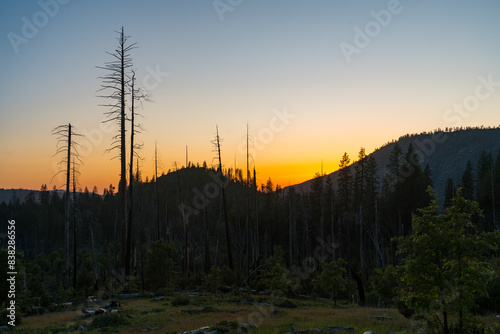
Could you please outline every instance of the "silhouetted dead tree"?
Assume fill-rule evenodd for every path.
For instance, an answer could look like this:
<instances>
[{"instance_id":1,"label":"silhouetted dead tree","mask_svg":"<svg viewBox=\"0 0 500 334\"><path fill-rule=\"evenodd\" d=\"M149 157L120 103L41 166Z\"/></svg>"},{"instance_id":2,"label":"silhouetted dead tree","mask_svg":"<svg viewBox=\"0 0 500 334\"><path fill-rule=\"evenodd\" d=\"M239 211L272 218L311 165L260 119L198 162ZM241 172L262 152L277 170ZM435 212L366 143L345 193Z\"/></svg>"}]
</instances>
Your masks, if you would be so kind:
<instances>
[{"instance_id":1,"label":"silhouetted dead tree","mask_svg":"<svg viewBox=\"0 0 500 334\"><path fill-rule=\"evenodd\" d=\"M249 160L250 156L249 149L249 126L247 122L246 145L246 184L245 182L247 193L247 208L246 217L245 232L246 242L245 240L246 248L246 261L245 272L247 276L249 274L250 260L250 226L250 179Z\"/></svg>"},{"instance_id":2,"label":"silhouetted dead tree","mask_svg":"<svg viewBox=\"0 0 500 334\"><path fill-rule=\"evenodd\" d=\"M259 231L258 214L258 209L257 211L258 205L257 201L258 193L256 179L256 170L254 165L253 172L253 180L254 202L254 220L253 218L254 224L254 230L255 228L254 236L255 240L254 247L254 266L258 268L259 262L259 255L260 249L259 251L260 243Z\"/></svg>"},{"instance_id":3,"label":"silhouetted dead tree","mask_svg":"<svg viewBox=\"0 0 500 334\"><path fill-rule=\"evenodd\" d=\"M156 240L159 240L161 237L160 223L159 214L159 206L158 185L158 161L157 144L155 140L155 155L154 159L155 165L154 164L155 172L155 189L154 187L155 193L155 218L157 233L156 237L157 236Z\"/></svg>"},{"instance_id":4,"label":"silhouetted dead tree","mask_svg":"<svg viewBox=\"0 0 500 334\"><path fill-rule=\"evenodd\" d=\"M219 163L218 167L220 178L220 183L223 205L223 209L225 224L226 244L227 262L230 269L232 270L234 269L233 262L231 246L231 238L228 220L227 211L226 199L225 194L225 186L224 177L221 159L220 138L218 132L218 126L216 126L216 138L213 143L216 149L218 157L218 161Z\"/></svg>"},{"instance_id":5,"label":"silhouetted dead tree","mask_svg":"<svg viewBox=\"0 0 500 334\"><path fill-rule=\"evenodd\" d=\"M112 53L106 52L115 59L109 62L103 66L98 68L106 71L106 74L100 78L102 82L100 91L105 91L109 94L100 96L112 101L101 106L109 107L109 111L105 113L107 119L103 122L116 121L120 128L118 134L114 137L109 151L119 150L119 155L112 158L120 157L121 166L119 187L120 205L120 217L122 221L123 230L122 235L122 254L121 265L124 270L127 264L131 259L126 257L127 231L129 231L127 215L127 200L126 191L127 187L126 174L126 132L125 128L126 114L125 108L127 91L125 91L130 80L127 71L132 65L132 60L129 52L135 48L136 43L130 44L127 43L129 37L124 34L124 29L122 26L121 31L116 31L119 35L117 48Z\"/></svg>"},{"instance_id":6,"label":"silhouetted dead tree","mask_svg":"<svg viewBox=\"0 0 500 334\"><path fill-rule=\"evenodd\" d=\"M132 234L134 211L134 178L133 171L134 155L137 159L141 159L141 158L136 151L140 150L144 145L135 143L135 135L142 132L143 128L142 125L136 122L136 116L141 116L136 110L136 102L141 103L142 100L149 100L148 96L139 89L135 87L135 82L136 78L133 70L130 87L131 97L131 105L130 112L131 116L129 120L131 125L130 136L130 152L129 175L129 187L128 192L129 196L128 205L128 218L126 236L125 271L125 275L129 275L130 271L130 264L132 244Z\"/></svg>"},{"instance_id":7,"label":"silhouetted dead tree","mask_svg":"<svg viewBox=\"0 0 500 334\"><path fill-rule=\"evenodd\" d=\"M70 191L71 169L71 164L73 161L73 176L77 172L82 162L77 150L78 144L74 141L74 137L81 136L81 134L75 133L71 124L58 126L51 131L53 135L57 136L56 152L54 156L62 155L62 158L58 164L62 168L59 172L54 175L53 179L61 173L65 173L66 177L65 208L65 229L64 233L65 237L65 287L69 287L70 242L70 209L71 202ZM74 271L76 271L76 260L74 260ZM66 170L62 169L63 166L66 166ZM72 224L76 224L75 220Z\"/></svg>"},{"instance_id":8,"label":"silhouetted dead tree","mask_svg":"<svg viewBox=\"0 0 500 334\"><path fill-rule=\"evenodd\" d=\"M183 273L188 273L190 265L189 257L188 244L188 226L189 224L188 219L188 215L186 214L183 201L182 190L177 163L175 163L175 168L177 180L179 196L179 208L181 212L181 216L183 224L183 260L182 265Z\"/></svg>"}]
</instances>

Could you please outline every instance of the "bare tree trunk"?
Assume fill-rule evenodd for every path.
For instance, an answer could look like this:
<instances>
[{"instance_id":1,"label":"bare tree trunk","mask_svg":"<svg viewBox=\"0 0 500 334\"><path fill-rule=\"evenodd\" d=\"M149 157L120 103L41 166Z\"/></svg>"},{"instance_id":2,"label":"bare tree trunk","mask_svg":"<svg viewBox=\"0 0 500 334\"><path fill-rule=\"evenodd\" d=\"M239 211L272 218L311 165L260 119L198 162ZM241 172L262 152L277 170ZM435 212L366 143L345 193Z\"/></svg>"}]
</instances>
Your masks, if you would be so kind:
<instances>
[{"instance_id":1,"label":"bare tree trunk","mask_svg":"<svg viewBox=\"0 0 500 334\"><path fill-rule=\"evenodd\" d=\"M73 163L73 231L72 229L73 235L73 288L76 289L77 275L77 248L76 227L76 178L75 173L76 173L74 160Z\"/></svg>"},{"instance_id":2,"label":"bare tree trunk","mask_svg":"<svg viewBox=\"0 0 500 334\"><path fill-rule=\"evenodd\" d=\"M288 197L289 225L289 264L291 268L293 265L293 250L292 246L293 244L292 239L293 235L292 230L292 209L291 196L291 192L289 189L288 193Z\"/></svg>"},{"instance_id":3,"label":"bare tree trunk","mask_svg":"<svg viewBox=\"0 0 500 334\"><path fill-rule=\"evenodd\" d=\"M119 150L120 166L120 178L118 191L119 201L119 209L118 218L122 225L121 234L121 271L124 271L127 264L130 260L130 253L127 254L127 231L129 231L127 213L127 192L126 157L126 136L125 124L126 120L125 101L127 79L126 70L133 65L129 55L130 50L134 49L135 43L130 45L126 45L128 37L124 35L124 29L123 26L119 32L118 46L113 53L107 53L113 57L112 61L106 63L104 67L97 67L109 72L105 76L101 77L103 81L101 90L111 90L111 94L100 96L115 101L102 106L111 107L111 111L104 113L111 117L107 121L115 120L119 126L119 131L118 135L114 137L111 150Z\"/></svg>"},{"instance_id":4,"label":"bare tree trunk","mask_svg":"<svg viewBox=\"0 0 500 334\"><path fill-rule=\"evenodd\" d=\"M254 212L255 218L254 216L255 232L255 258L258 263L259 260L260 248L260 244L259 225L258 220L257 199L257 193L258 195L256 180L256 171L254 167L253 172L254 179L253 177L254 199Z\"/></svg>"},{"instance_id":5,"label":"bare tree trunk","mask_svg":"<svg viewBox=\"0 0 500 334\"><path fill-rule=\"evenodd\" d=\"M121 64L120 71L120 124L120 159L121 165L120 180L119 193L120 191L121 214L124 228L122 241L123 243L122 250L123 248L122 257L122 267L127 267L127 263L131 260L127 256L127 252L126 248L128 227L127 216L127 198L126 194L127 190L126 171L126 152L125 111L125 42L124 29L122 28L120 39L120 60Z\"/></svg>"},{"instance_id":6,"label":"bare tree trunk","mask_svg":"<svg viewBox=\"0 0 500 334\"><path fill-rule=\"evenodd\" d=\"M359 219L359 242L360 262L360 266L361 274L363 274L364 270L364 261L363 238L363 220L362 209L362 205L360 205L359 214L358 213Z\"/></svg>"},{"instance_id":7,"label":"bare tree trunk","mask_svg":"<svg viewBox=\"0 0 500 334\"><path fill-rule=\"evenodd\" d=\"M128 205L128 218L126 234L126 251L125 258L127 259L125 263L125 275L129 276L130 272L130 262L132 243L133 209L134 194L133 191L134 182L133 171L134 144L135 129L135 125L134 121L135 115L134 105L135 99L135 73L133 73L131 85L131 125L130 136L131 140L130 145L130 152L129 175L129 187L128 192L129 198Z\"/></svg>"},{"instance_id":8,"label":"bare tree trunk","mask_svg":"<svg viewBox=\"0 0 500 334\"><path fill-rule=\"evenodd\" d=\"M231 239L228 219L227 212L226 198L225 194L224 177L222 167L221 156L220 143L218 131L218 126L216 129L216 140L218 156L219 164L220 179L221 183L221 189L223 204L223 208L225 223L226 245L227 260L229 268L234 271L234 269L231 246Z\"/></svg>"},{"instance_id":9,"label":"bare tree trunk","mask_svg":"<svg viewBox=\"0 0 500 334\"><path fill-rule=\"evenodd\" d=\"M336 259L336 247L337 249L335 242L334 223L334 209L333 196L330 201L330 218L331 236L332 256L332 261L335 261Z\"/></svg>"},{"instance_id":10,"label":"bare tree trunk","mask_svg":"<svg viewBox=\"0 0 500 334\"><path fill-rule=\"evenodd\" d=\"M311 256L310 252L309 231L309 226L307 216L307 211L303 195L301 197L302 206L304 213L304 240L306 257L310 258Z\"/></svg>"},{"instance_id":11,"label":"bare tree trunk","mask_svg":"<svg viewBox=\"0 0 500 334\"><path fill-rule=\"evenodd\" d=\"M493 157L490 161L491 164L490 169L491 188L492 204L492 211L493 227L493 231L496 231L496 227L495 206L495 201L494 182L494 177L493 172L494 168L493 163Z\"/></svg>"},{"instance_id":12,"label":"bare tree trunk","mask_svg":"<svg viewBox=\"0 0 500 334\"><path fill-rule=\"evenodd\" d=\"M67 162L66 185L66 197L65 230L65 272L66 270L65 277L65 287L67 288L69 285L69 276L70 242L70 228L69 224L70 216L70 180L71 146L71 124L68 124L68 133Z\"/></svg>"},{"instance_id":13,"label":"bare tree trunk","mask_svg":"<svg viewBox=\"0 0 500 334\"><path fill-rule=\"evenodd\" d=\"M98 288L98 275L99 277L98 270L98 263L95 248L94 237L92 224L92 220L90 220L89 223L89 227L91 236L92 250L92 256L94 267L94 286ZM109 240L108 242L108 267L109 265Z\"/></svg>"},{"instance_id":14,"label":"bare tree trunk","mask_svg":"<svg viewBox=\"0 0 500 334\"><path fill-rule=\"evenodd\" d=\"M205 272L207 275L210 271L210 256L209 241L209 237L208 218L207 205L204 205L204 213L205 233ZM205 204L207 200L206 191L206 190L204 190L204 197Z\"/></svg>"},{"instance_id":15,"label":"bare tree trunk","mask_svg":"<svg viewBox=\"0 0 500 334\"><path fill-rule=\"evenodd\" d=\"M448 322L448 315L447 311L443 311L442 314L443 312L443 324L444 334L448 334L449 333Z\"/></svg>"},{"instance_id":16,"label":"bare tree trunk","mask_svg":"<svg viewBox=\"0 0 500 334\"><path fill-rule=\"evenodd\" d=\"M145 290L144 278L143 253L143 236L142 215L140 202L140 191L141 187L138 187L136 192L138 207L138 239L139 261L138 260L140 278L141 282L141 291ZM136 180L139 185L139 162L137 159L137 175Z\"/></svg>"},{"instance_id":17,"label":"bare tree trunk","mask_svg":"<svg viewBox=\"0 0 500 334\"><path fill-rule=\"evenodd\" d=\"M189 265L188 244L188 238L187 219L185 215L184 207L183 202L182 192L180 180L179 173L180 172L176 171L178 187L179 194L180 208L182 218L183 226L183 272L185 273L189 272Z\"/></svg>"},{"instance_id":18,"label":"bare tree trunk","mask_svg":"<svg viewBox=\"0 0 500 334\"><path fill-rule=\"evenodd\" d=\"M157 164L158 166L157 159L157 145L155 140L155 214L157 229L157 240L159 240L161 236L160 231L159 209L159 207L158 200L159 202L158 193L158 179Z\"/></svg>"}]
</instances>

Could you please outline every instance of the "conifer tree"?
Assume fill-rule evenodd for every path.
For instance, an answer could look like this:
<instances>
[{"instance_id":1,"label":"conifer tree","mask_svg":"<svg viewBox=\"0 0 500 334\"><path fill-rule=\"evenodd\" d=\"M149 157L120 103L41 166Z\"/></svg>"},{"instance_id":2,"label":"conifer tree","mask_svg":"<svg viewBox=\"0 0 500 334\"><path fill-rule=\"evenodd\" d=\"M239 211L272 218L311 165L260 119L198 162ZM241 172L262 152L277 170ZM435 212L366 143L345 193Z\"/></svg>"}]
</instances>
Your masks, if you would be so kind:
<instances>
[{"instance_id":1,"label":"conifer tree","mask_svg":"<svg viewBox=\"0 0 500 334\"><path fill-rule=\"evenodd\" d=\"M474 186L473 167L472 162L469 160L467 164L461 179L461 185L463 196L465 199L472 200L474 199Z\"/></svg>"}]
</instances>

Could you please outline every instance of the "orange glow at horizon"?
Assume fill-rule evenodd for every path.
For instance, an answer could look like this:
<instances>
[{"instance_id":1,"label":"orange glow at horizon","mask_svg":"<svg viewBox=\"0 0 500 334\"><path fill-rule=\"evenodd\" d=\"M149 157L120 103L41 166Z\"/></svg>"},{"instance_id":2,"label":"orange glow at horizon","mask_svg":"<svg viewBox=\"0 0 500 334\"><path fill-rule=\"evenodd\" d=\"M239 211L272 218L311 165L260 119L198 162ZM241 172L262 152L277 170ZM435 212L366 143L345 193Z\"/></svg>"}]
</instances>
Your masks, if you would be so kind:
<instances>
[{"instance_id":1,"label":"orange glow at horizon","mask_svg":"<svg viewBox=\"0 0 500 334\"><path fill-rule=\"evenodd\" d=\"M289 164L265 165L256 169L257 177L257 185L261 184L265 185L268 179L270 178L275 188L278 185L283 188L292 185L299 184L314 178L314 175L321 172L321 165L317 163L302 163L300 164ZM329 174L337 170L326 170L324 165L323 172Z\"/></svg>"},{"instance_id":2,"label":"orange glow at horizon","mask_svg":"<svg viewBox=\"0 0 500 334\"><path fill-rule=\"evenodd\" d=\"M261 185L265 185L268 179L270 178L274 186L280 185L283 188L292 185L304 182L313 178L315 174L321 172L321 165L318 163L283 163L257 166L256 170L257 184L260 190ZM91 193L95 185L99 194L101 194L112 185L117 191L119 180L119 166L112 161L107 163L104 168L94 168L88 164L83 165L77 188L80 192L87 188ZM51 168L44 168L43 173L48 177L41 177L40 173L40 169L35 170L27 167L21 169L22 173L26 172L27 176L22 183L12 180L12 182L3 182L0 188L9 189L24 189L39 190L43 184L47 185L49 191L55 186L59 189L64 189L65 178L64 172L52 179L54 172ZM154 175L154 171L151 167L141 171L141 178L144 183L147 177L149 181ZM324 172L328 174L333 172L330 164L328 169L324 168ZM243 169L245 175L246 167L238 166ZM253 166L250 172L253 173ZM157 172L161 175L164 172Z\"/></svg>"}]
</instances>

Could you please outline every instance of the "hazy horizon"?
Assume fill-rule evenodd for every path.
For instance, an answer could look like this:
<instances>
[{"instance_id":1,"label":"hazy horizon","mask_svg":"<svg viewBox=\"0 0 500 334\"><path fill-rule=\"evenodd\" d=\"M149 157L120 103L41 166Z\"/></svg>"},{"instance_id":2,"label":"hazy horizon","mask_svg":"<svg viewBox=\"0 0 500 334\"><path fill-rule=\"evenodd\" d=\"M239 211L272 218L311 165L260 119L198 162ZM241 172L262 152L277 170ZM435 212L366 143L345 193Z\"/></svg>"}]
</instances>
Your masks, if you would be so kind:
<instances>
[{"instance_id":1,"label":"hazy horizon","mask_svg":"<svg viewBox=\"0 0 500 334\"><path fill-rule=\"evenodd\" d=\"M98 67L113 59L107 53L116 48L117 30L123 26L131 44L137 42L137 48L131 53L139 84L151 93L152 103L143 103L141 122L146 130L136 137L143 145L141 166L143 178L153 176L154 148L157 141L162 172L173 168L174 162L184 166L187 145L191 162L211 165L214 155L212 142L217 124L220 132L224 167L246 168L245 154L247 123L251 138L252 167L256 166L259 181L264 182L270 177L274 184L285 186L306 181L320 171L322 160L324 172L330 173L337 169L340 158L346 151L354 161L361 146L370 154L375 148L405 134L458 126L496 126L500 124L500 63L500 23L497 19L500 3L493 1L384 1L332 2L266 1L144 2L43 0L28 2L9 1L0 2L0 56L0 88L3 94L0 104L2 118L0 135L1 147L0 188L22 188L38 190L42 184L61 186L65 180L51 179L57 171L56 137L50 134L53 128L70 123L87 138L81 138L83 164L79 181L81 188L97 186L100 194L111 183L117 188L120 170L119 160L106 153L118 128L111 123L103 123L107 109L99 106L107 101L97 96L103 73Z\"/></svg>"}]
</instances>

